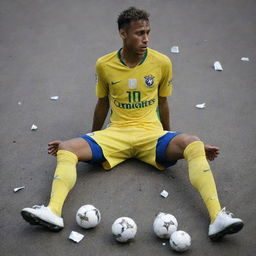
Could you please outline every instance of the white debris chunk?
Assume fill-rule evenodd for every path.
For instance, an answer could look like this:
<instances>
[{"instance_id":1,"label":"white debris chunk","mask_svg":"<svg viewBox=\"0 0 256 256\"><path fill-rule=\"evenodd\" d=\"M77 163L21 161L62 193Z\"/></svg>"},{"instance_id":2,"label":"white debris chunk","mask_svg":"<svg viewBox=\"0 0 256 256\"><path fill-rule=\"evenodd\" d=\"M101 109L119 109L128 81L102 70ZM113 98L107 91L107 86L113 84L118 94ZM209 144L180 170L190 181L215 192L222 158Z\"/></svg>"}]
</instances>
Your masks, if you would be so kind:
<instances>
[{"instance_id":1,"label":"white debris chunk","mask_svg":"<svg viewBox=\"0 0 256 256\"><path fill-rule=\"evenodd\" d=\"M55 100L55 101L59 99L59 96L51 96L50 98L51 100Z\"/></svg>"},{"instance_id":2,"label":"white debris chunk","mask_svg":"<svg viewBox=\"0 0 256 256\"><path fill-rule=\"evenodd\" d=\"M221 63L219 61L215 61L214 64L214 69L217 71L223 71L223 69Z\"/></svg>"},{"instance_id":3,"label":"white debris chunk","mask_svg":"<svg viewBox=\"0 0 256 256\"><path fill-rule=\"evenodd\" d=\"M165 190L163 190L160 194L162 197L167 198L168 196L168 192Z\"/></svg>"},{"instance_id":4,"label":"white debris chunk","mask_svg":"<svg viewBox=\"0 0 256 256\"><path fill-rule=\"evenodd\" d=\"M15 193L25 188L25 186L21 186L21 187L14 188L14 190L13 190Z\"/></svg>"},{"instance_id":5,"label":"white debris chunk","mask_svg":"<svg viewBox=\"0 0 256 256\"><path fill-rule=\"evenodd\" d=\"M72 231L69 236L69 239L77 243L79 243L84 237L84 235L79 233L75 231Z\"/></svg>"},{"instance_id":6,"label":"white debris chunk","mask_svg":"<svg viewBox=\"0 0 256 256\"><path fill-rule=\"evenodd\" d=\"M33 131L36 131L38 128L34 123L31 127L32 132Z\"/></svg>"},{"instance_id":7,"label":"white debris chunk","mask_svg":"<svg viewBox=\"0 0 256 256\"><path fill-rule=\"evenodd\" d=\"M206 107L206 103L200 103L202 104L198 104L197 103L196 108L202 109Z\"/></svg>"},{"instance_id":8,"label":"white debris chunk","mask_svg":"<svg viewBox=\"0 0 256 256\"><path fill-rule=\"evenodd\" d=\"M249 62L249 58L247 57L243 57L242 56L241 61L248 62Z\"/></svg>"},{"instance_id":9,"label":"white debris chunk","mask_svg":"<svg viewBox=\"0 0 256 256\"><path fill-rule=\"evenodd\" d=\"M167 245L165 244L167 243L162 243L163 246Z\"/></svg>"},{"instance_id":10,"label":"white debris chunk","mask_svg":"<svg viewBox=\"0 0 256 256\"><path fill-rule=\"evenodd\" d=\"M171 53L179 53L179 47L177 46L172 46L171 49Z\"/></svg>"},{"instance_id":11,"label":"white debris chunk","mask_svg":"<svg viewBox=\"0 0 256 256\"><path fill-rule=\"evenodd\" d=\"M22 105L22 102L20 101L18 101L18 105Z\"/></svg>"}]
</instances>

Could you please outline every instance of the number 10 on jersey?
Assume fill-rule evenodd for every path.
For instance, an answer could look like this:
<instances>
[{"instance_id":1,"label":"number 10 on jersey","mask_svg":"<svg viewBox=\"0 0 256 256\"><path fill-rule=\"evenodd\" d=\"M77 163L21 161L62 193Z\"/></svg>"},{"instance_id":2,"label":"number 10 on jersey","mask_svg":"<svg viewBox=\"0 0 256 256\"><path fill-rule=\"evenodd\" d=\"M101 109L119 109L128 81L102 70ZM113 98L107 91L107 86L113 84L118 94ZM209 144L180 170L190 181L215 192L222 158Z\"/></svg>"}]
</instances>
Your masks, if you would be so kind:
<instances>
[{"instance_id":1,"label":"number 10 on jersey","mask_svg":"<svg viewBox=\"0 0 256 256\"><path fill-rule=\"evenodd\" d=\"M129 103L136 102L140 102L141 98L141 94L140 91L127 91L128 95L128 97Z\"/></svg>"}]
</instances>

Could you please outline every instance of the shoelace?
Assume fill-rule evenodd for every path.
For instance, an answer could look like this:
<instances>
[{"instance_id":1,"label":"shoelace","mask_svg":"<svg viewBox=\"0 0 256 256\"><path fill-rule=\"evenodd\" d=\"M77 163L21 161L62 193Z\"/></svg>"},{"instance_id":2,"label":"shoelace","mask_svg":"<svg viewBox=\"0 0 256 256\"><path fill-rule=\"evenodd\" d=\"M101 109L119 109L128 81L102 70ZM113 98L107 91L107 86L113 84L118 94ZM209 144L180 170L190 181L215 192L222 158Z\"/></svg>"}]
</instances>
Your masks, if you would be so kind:
<instances>
[{"instance_id":1,"label":"shoelace","mask_svg":"<svg viewBox=\"0 0 256 256\"><path fill-rule=\"evenodd\" d=\"M226 207L225 207L220 211L223 213L231 217L232 218L234 214L227 210L226 211Z\"/></svg>"}]
</instances>

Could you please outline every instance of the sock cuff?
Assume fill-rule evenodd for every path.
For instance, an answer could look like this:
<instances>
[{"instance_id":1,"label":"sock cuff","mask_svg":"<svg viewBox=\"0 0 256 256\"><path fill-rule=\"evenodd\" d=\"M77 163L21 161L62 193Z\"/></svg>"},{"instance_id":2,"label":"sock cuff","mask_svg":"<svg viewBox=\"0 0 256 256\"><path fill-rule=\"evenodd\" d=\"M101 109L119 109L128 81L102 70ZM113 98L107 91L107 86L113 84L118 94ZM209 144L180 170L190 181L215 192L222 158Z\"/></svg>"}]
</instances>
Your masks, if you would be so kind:
<instances>
[{"instance_id":1,"label":"sock cuff","mask_svg":"<svg viewBox=\"0 0 256 256\"><path fill-rule=\"evenodd\" d=\"M204 143L201 141L195 141L191 143L185 148L185 149L183 153L184 157L187 161L189 161L197 157L205 156L205 154Z\"/></svg>"},{"instance_id":2,"label":"sock cuff","mask_svg":"<svg viewBox=\"0 0 256 256\"><path fill-rule=\"evenodd\" d=\"M77 156L73 153L71 151L63 150L58 150L57 155L57 159L58 163L60 161L65 161L70 162L74 164L77 164L78 160Z\"/></svg>"}]
</instances>

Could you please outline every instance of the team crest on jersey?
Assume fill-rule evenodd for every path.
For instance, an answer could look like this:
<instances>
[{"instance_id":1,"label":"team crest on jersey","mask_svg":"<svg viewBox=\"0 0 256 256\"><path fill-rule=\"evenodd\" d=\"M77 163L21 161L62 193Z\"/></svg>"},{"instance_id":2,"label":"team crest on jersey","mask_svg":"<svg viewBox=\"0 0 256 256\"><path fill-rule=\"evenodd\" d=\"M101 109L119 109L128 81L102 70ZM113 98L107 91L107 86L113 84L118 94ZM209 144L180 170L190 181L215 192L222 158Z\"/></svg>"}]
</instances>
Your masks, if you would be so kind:
<instances>
[{"instance_id":1,"label":"team crest on jersey","mask_svg":"<svg viewBox=\"0 0 256 256\"><path fill-rule=\"evenodd\" d=\"M155 77L151 75L148 75L144 77L145 79L146 86L149 88L152 88L154 84L154 79Z\"/></svg>"}]
</instances>

